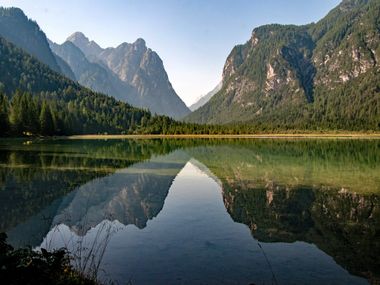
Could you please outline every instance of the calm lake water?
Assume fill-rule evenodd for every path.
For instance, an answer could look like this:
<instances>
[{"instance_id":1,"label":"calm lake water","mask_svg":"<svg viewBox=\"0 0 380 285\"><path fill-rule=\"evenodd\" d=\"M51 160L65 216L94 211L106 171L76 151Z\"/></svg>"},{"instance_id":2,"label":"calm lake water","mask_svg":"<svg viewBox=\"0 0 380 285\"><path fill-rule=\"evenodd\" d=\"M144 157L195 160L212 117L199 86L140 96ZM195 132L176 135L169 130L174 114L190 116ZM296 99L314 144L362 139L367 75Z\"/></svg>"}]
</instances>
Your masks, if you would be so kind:
<instances>
[{"instance_id":1,"label":"calm lake water","mask_svg":"<svg viewBox=\"0 0 380 285\"><path fill-rule=\"evenodd\" d=\"M88 272L97 268L100 280L111 280L119 284L199 284L372 284L380 281L380 140L199 140L170 140L18 141L0 141L0 231L7 232L9 242L16 247L28 245L38 249L42 247L49 249L67 247L75 256L73 263Z\"/></svg>"}]
</instances>

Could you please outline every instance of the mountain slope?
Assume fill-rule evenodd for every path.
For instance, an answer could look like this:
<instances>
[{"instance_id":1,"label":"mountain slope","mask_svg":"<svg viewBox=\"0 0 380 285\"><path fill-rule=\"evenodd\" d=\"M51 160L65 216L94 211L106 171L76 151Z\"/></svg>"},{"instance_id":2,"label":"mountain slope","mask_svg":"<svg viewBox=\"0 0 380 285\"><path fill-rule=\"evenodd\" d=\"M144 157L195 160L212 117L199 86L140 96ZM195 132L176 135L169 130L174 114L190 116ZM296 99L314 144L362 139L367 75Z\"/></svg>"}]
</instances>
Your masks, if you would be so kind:
<instances>
[{"instance_id":1,"label":"mountain slope","mask_svg":"<svg viewBox=\"0 0 380 285\"><path fill-rule=\"evenodd\" d=\"M222 82L220 82L214 89L205 95L200 97L197 101L188 108L192 111L192 112L198 109L204 105L217 93L221 90L222 86Z\"/></svg>"},{"instance_id":2,"label":"mountain slope","mask_svg":"<svg viewBox=\"0 0 380 285\"><path fill-rule=\"evenodd\" d=\"M115 48L109 48L103 49L93 41L91 41L81 33L78 32L67 38L82 51L90 62L101 64L120 79L123 83L133 87L137 93L133 95L133 100L128 98L125 92L114 96L137 106L147 108L154 113L168 115L175 118L182 118L190 112L184 103L175 92L169 80L162 61L157 53L146 47L144 39L139 39L133 44L124 43Z\"/></svg>"},{"instance_id":3,"label":"mountain slope","mask_svg":"<svg viewBox=\"0 0 380 285\"><path fill-rule=\"evenodd\" d=\"M61 57L56 54L54 54L55 58L56 61L61 70L61 73L71 80L75 81L77 80L75 75L73 71L72 71L70 67L66 62L66 61L61 58Z\"/></svg>"},{"instance_id":4,"label":"mountain slope","mask_svg":"<svg viewBox=\"0 0 380 285\"><path fill-rule=\"evenodd\" d=\"M62 71L49 47L46 36L40 29L37 23L27 18L21 9L17 8L4 8L0 7L0 36L13 43L35 57L42 62L48 65L53 70L57 72L62 72Z\"/></svg>"},{"instance_id":5,"label":"mountain slope","mask_svg":"<svg viewBox=\"0 0 380 285\"><path fill-rule=\"evenodd\" d=\"M338 128L355 130L360 129L378 129L380 125L380 70L378 58L380 54L379 24L380 12L380 0L345 0L318 23L302 26L268 25L254 29L251 39L245 44L236 46L228 56L223 72L223 89L205 105L186 118L191 122L212 123L222 123L243 122L256 125L262 128L310 128L333 129Z\"/></svg>"},{"instance_id":6,"label":"mountain slope","mask_svg":"<svg viewBox=\"0 0 380 285\"><path fill-rule=\"evenodd\" d=\"M51 70L50 68L11 43L0 37L0 86L10 99L10 119L14 121L13 126L20 127L13 130L14 135L21 135L25 132L42 131L37 129L38 119L47 119L42 114L54 121L54 129L46 134L73 134L107 132L114 133L133 131L151 118L150 112L138 109L102 94L96 93L70 80L58 73Z\"/></svg>"}]
</instances>

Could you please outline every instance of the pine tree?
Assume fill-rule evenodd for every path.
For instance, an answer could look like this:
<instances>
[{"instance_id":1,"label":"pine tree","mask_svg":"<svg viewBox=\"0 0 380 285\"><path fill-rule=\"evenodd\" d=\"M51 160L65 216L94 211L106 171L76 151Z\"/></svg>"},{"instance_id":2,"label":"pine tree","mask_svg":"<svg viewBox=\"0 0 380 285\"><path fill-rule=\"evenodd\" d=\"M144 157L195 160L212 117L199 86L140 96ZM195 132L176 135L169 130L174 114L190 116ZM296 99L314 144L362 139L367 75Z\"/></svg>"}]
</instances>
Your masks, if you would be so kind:
<instances>
[{"instance_id":1,"label":"pine tree","mask_svg":"<svg viewBox=\"0 0 380 285\"><path fill-rule=\"evenodd\" d=\"M43 101L41 109L40 118L39 116L40 126L40 131L42 135L49 135L49 136L54 134L54 123L50 108L46 101Z\"/></svg>"},{"instance_id":2,"label":"pine tree","mask_svg":"<svg viewBox=\"0 0 380 285\"><path fill-rule=\"evenodd\" d=\"M12 132L16 135L22 135L24 130L25 117L26 111L24 108L25 105L22 102L22 96L21 92L17 91L16 92L13 96L11 102L10 110L10 114L9 118L11 126Z\"/></svg>"},{"instance_id":3,"label":"pine tree","mask_svg":"<svg viewBox=\"0 0 380 285\"><path fill-rule=\"evenodd\" d=\"M25 120L23 126L23 131L31 134L35 134L38 133L39 129L38 116L39 118L38 106L37 108L38 103L32 96L30 93L24 93L21 98L22 110L24 112L23 116Z\"/></svg>"},{"instance_id":4,"label":"pine tree","mask_svg":"<svg viewBox=\"0 0 380 285\"><path fill-rule=\"evenodd\" d=\"M9 121L8 114L9 104L6 96L2 94L0 94L0 136L4 136L8 134L10 126Z\"/></svg>"}]
</instances>

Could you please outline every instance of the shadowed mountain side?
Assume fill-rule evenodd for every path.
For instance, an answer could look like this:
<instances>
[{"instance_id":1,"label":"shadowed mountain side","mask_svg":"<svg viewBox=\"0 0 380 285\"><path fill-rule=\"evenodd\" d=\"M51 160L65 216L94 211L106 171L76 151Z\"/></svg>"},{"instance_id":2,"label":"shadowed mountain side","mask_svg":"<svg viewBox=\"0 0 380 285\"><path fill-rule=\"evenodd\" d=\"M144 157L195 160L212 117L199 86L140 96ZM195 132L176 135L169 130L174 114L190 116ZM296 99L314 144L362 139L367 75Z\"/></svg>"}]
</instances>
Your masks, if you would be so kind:
<instances>
[{"instance_id":1,"label":"shadowed mountain side","mask_svg":"<svg viewBox=\"0 0 380 285\"><path fill-rule=\"evenodd\" d=\"M184 166L189 159L186 153L180 151L176 151L165 156L156 157L146 162L136 164L126 169L118 171L114 174L94 180L81 186L75 190L74 196L71 202L61 213L54 218L53 225L64 224L68 226L79 235L84 235L91 228L99 224L105 219L112 220L117 220L124 225L133 224L140 228L145 227L148 220L156 216L162 208L169 189L175 177Z\"/></svg>"},{"instance_id":2,"label":"shadowed mountain side","mask_svg":"<svg viewBox=\"0 0 380 285\"><path fill-rule=\"evenodd\" d=\"M20 8L6 8L0 7L0 35L20 48L37 58L38 60L47 65L54 71L65 73L66 70L61 70L49 46L46 36L35 21L28 18Z\"/></svg>"},{"instance_id":3,"label":"shadowed mountain side","mask_svg":"<svg viewBox=\"0 0 380 285\"><path fill-rule=\"evenodd\" d=\"M66 196L60 192L56 193L62 195L52 202L39 212L18 224L7 232L8 237L6 241L14 247L19 248L29 246L34 247L39 246L48 232L50 231L52 222L54 217L59 213L61 208L71 201L73 197L72 193L68 193Z\"/></svg>"},{"instance_id":4,"label":"shadowed mountain side","mask_svg":"<svg viewBox=\"0 0 380 285\"><path fill-rule=\"evenodd\" d=\"M95 178L99 175L95 172L80 171L40 170L33 168L29 169L22 165L19 169L13 169L13 170L1 168L0 195L0 213L2 218L0 225L0 232L7 231L20 224L42 211L57 199L66 195L76 187L86 182Z\"/></svg>"}]
</instances>

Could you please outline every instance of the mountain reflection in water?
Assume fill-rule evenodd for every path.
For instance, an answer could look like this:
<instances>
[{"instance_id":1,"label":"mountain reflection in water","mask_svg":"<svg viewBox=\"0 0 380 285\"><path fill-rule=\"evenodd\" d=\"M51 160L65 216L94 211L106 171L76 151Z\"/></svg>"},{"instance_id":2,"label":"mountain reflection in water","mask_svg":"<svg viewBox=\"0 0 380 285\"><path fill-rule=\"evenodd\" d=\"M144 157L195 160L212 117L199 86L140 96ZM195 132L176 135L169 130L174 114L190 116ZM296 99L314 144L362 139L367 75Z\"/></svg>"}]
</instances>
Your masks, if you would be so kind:
<instances>
[{"instance_id":1,"label":"mountain reflection in water","mask_svg":"<svg viewBox=\"0 0 380 285\"><path fill-rule=\"evenodd\" d=\"M6 230L13 245L26 244L51 248L67 247L73 251L77 250L77 244L87 248L96 243L100 249L104 249L101 262L102 278L124 283L131 279L134 284L201 284L272 284L276 280L281 284L359 284L374 283L379 280L380 226L380 192L379 141L311 141L167 140L148 141L70 142L42 143L30 146L11 146L5 143L0 146L0 196L1 210L5 218L1 223L1 230Z\"/></svg>"}]
</instances>

